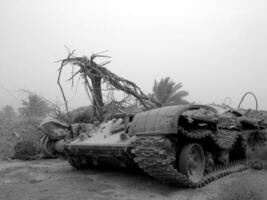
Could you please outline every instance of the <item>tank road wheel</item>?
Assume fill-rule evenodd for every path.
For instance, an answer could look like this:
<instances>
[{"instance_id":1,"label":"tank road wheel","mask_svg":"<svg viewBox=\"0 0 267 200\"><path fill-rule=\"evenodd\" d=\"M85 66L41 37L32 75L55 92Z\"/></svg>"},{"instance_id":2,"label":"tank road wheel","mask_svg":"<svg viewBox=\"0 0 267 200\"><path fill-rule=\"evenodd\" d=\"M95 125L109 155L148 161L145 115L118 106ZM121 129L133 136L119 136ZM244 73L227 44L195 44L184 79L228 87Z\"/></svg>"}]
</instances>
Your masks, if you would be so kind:
<instances>
[{"instance_id":1,"label":"tank road wheel","mask_svg":"<svg viewBox=\"0 0 267 200\"><path fill-rule=\"evenodd\" d=\"M87 161L81 157L79 156L77 156L66 154L67 159L71 166L77 169L85 169L88 165Z\"/></svg>"},{"instance_id":2,"label":"tank road wheel","mask_svg":"<svg viewBox=\"0 0 267 200\"><path fill-rule=\"evenodd\" d=\"M205 159L204 152L201 146L201 145L194 143L190 144L188 144L183 147L180 153L179 158L179 164L178 162L179 171L187 176L191 181L195 183L199 182L202 178L204 174L205 166Z\"/></svg>"}]
</instances>

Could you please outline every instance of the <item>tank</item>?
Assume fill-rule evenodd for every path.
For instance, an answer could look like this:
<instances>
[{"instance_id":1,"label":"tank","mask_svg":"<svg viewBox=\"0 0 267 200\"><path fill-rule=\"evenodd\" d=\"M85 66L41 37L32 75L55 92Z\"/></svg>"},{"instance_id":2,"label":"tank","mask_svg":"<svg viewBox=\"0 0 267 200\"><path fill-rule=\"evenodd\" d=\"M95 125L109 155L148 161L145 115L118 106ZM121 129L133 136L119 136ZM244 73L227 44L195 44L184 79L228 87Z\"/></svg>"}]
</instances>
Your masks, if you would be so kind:
<instances>
[{"instance_id":1,"label":"tank","mask_svg":"<svg viewBox=\"0 0 267 200\"><path fill-rule=\"evenodd\" d=\"M99 166L113 166L125 168L137 168L142 170L149 175L164 183L178 186L196 188L204 186L212 181L230 174L246 170L248 166L245 161L246 156L247 134L257 131L265 131L265 126L261 125L261 121L246 117L237 111L229 108L216 105L188 105L184 106L168 106L138 113L134 115L122 113L118 113L111 118L99 124L95 123L94 124L84 123L73 124L67 128L63 123L48 121L41 126L45 131L45 127L57 126L56 133L61 136L52 138L47 135L47 145L46 149L54 149L49 151L58 152L66 157L71 166L77 169L81 169ZM59 134L59 127L64 128L66 134ZM48 132L51 134L51 128Z\"/></svg>"},{"instance_id":2,"label":"tank","mask_svg":"<svg viewBox=\"0 0 267 200\"><path fill-rule=\"evenodd\" d=\"M110 58L106 55L94 54L90 57L76 57L72 51L61 63L58 79L58 83L64 100L68 118L68 124L55 120L47 120L42 123L40 128L45 134L41 142L41 146L45 153L51 157L64 156L74 168L81 169L99 166L111 166L140 169L149 175L167 184L178 186L196 188L204 186L212 181L230 174L245 170L249 167L244 161L246 157L247 136L253 133L265 132L266 125L260 120L243 115L242 113L227 106L213 105L179 105L162 107L160 103L146 95L136 84L113 73L103 66L111 61L98 64L93 60L97 57ZM61 72L66 65L78 67L77 72L71 75L70 81L78 74L84 79L86 91L92 106L87 118L89 123L74 123L68 110L68 104L60 80ZM114 91L123 92L124 98L119 101L115 98ZM136 106L140 109L136 112L128 112L130 107ZM103 92L108 92L108 99L104 100ZM101 84L105 83L106 87L102 89Z\"/></svg>"}]
</instances>

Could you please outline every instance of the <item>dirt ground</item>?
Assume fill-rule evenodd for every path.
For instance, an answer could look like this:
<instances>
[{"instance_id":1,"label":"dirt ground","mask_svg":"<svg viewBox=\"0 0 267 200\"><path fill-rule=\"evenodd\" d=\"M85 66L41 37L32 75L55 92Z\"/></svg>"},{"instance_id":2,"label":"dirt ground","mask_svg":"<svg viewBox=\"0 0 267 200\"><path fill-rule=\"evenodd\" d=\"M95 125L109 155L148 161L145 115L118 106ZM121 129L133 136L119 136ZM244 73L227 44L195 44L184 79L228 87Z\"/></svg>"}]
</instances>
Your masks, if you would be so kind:
<instances>
[{"instance_id":1,"label":"dirt ground","mask_svg":"<svg viewBox=\"0 0 267 200\"><path fill-rule=\"evenodd\" d=\"M244 172L231 175L212 183L205 187L200 189L184 189L171 187L160 183L152 178L140 173L133 173L120 170L114 170L92 169L84 171L78 171L69 166L66 161L57 159L51 160L27 161L11 160L13 161L0 161L0 200L7 200L70 200L74 199L87 200L144 200L148 199L155 200L162 200L166 199L175 200L193 200L216 199L224 187L237 180L245 178L252 180L254 185L262 191L267 188L267 175L266 170L257 171L251 170ZM267 200L267 194L264 195Z\"/></svg>"}]
</instances>

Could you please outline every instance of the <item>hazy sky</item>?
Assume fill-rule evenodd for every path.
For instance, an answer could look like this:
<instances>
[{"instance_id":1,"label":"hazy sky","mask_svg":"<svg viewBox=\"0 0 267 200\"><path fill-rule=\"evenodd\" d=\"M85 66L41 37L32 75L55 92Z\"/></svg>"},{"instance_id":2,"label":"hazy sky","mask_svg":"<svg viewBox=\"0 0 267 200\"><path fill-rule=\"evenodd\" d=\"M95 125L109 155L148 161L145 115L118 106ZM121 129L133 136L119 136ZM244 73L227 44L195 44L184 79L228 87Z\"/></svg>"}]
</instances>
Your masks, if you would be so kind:
<instances>
[{"instance_id":1,"label":"hazy sky","mask_svg":"<svg viewBox=\"0 0 267 200\"><path fill-rule=\"evenodd\" d=\"M236 107L242 95L247 91L253 91L258 98L260 109L267 109L267 95L266 91L267 73L267 0L261 0L198 0L155 1L143 0L102 1L98 0L70 0L0 0L0 106L8 104L18 106L19 102L13 96L22 97L17 89L26 89L37 93L53 101L62 101L59 88L56 83L58 64L54 62L65 57L67 53L64 45L76 50L78 55L89 55L94 52L109 49L108 53L112 58L112 63L106 66L112 71L136 83L146 92L151 92L154 79L170 76L175 82L183 82L183 89L190 93L187 99L199 103L222 103L227 96L232 98L232 107ZM67 93L73 107L88 104L88 100L85 96L82 86L75 94L75 89ZM243 105L254 107L254 100L250 96ZM65 92L70 91L71 87L69 83L65 81ZM66 73L65 79L70 75Z\"/></svg>"}]
</instances>

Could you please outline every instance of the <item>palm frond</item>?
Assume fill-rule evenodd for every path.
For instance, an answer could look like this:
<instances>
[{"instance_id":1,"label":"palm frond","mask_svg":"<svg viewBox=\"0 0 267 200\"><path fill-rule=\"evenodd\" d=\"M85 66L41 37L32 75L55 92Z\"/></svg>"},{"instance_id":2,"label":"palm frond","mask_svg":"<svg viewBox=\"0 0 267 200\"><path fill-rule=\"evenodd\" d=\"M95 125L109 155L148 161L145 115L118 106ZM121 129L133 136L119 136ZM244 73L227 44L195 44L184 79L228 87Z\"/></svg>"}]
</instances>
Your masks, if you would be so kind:
<instances>
[{"instance_id":1,"label":"palm frond","mask_svg":"<svg viewBox=\"0 0 267 200\"><path fill-rule=\"evenodd\" d=\"M153 92L154 93L150 94L150 98L157 102L163 106L168 105L186 104L189 103L185 100L183 98L189 94L188 92L183 90L182 91L178 91L183 87L182 82L176 83L173 81L172 81L170 77L168 77L160 79L160 81L154 81L154 85L152 90Z\"/></svg>"}]
</instances>

